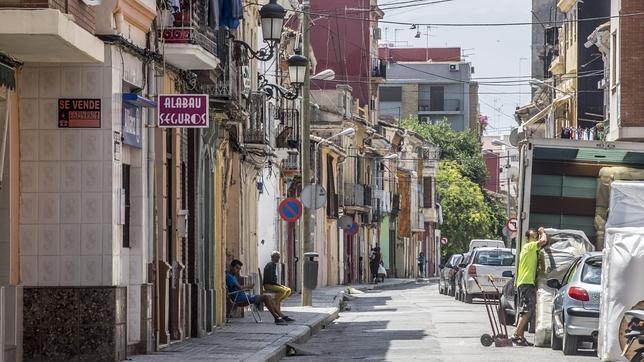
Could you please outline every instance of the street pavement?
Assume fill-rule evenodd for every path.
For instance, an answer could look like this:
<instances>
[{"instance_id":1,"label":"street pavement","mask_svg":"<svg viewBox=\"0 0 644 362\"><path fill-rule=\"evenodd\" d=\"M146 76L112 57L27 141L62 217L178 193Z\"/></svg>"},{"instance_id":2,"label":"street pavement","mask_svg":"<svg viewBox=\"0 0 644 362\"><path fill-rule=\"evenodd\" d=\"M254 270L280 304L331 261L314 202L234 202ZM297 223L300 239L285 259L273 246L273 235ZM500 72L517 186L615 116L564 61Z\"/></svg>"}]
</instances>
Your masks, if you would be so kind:
<instances>
[{"instance_id":1,"label":"street pavement","mask_svg":"<svg viewBox=\"0 0 644 362\"><path fill-rule=\"evenodd\" d=\"M313 307L299 307L301 295L295 294L283 303L283 312L297 320L286 326L274 325L273 319L267 311L262 311L262 322L257 324L249 312L244 318L233 318L230 323L207 336L200 338L192 338L183 342L172 344L153 354L145 355L128 356L128 360L140 362L207 361L277 361L286 354L288 344L299 344L304 342L331 323L337 317L347 286L317 288L313 293ZM353 291L379 288L400 287L407 285L412 285L415 281L408 279L387 279L385 283L377 285L355 285L350 287Z\"/></svg>"},{"instance_id":2,"label":"street pavement","mask_svg":"<svg viewBox=\"0 0 644 362\"><path fill-rule=\"evenodd\" d=\"M398 287L394 289L374 290L362 294L354 295L355 299L349 302L350 311L342 312L337 320L314 336L302 346L306 353L313 353L318 355L297 355L283 358L285 362L369 360L404 361L416 360L425 361L595 361L594 353L588 352L583 356L565 356L559 351L554 351L549 348L525 347L509 347L503 348L483 347L480 342L480 336L485 333L490 333L489 321L483 303L467 304L439 294L435 283L430 284L426 282Z\"/></svg>"}]
</instances>

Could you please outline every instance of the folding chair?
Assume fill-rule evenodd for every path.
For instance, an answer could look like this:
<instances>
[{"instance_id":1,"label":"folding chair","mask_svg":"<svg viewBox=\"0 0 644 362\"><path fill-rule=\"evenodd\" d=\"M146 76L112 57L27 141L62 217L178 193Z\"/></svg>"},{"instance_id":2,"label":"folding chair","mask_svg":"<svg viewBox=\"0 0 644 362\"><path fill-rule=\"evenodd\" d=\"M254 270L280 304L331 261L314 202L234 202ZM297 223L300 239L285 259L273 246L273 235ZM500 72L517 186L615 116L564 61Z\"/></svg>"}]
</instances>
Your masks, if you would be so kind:
<instances>
[{"instance_id":1,"label":"folding chair","mask_svg":"<svg viewBox=\"0 0 644 362\"><path fill-rule=\"evenodd\" d=\"M227 290L228 303L230 304L227 315L226 319L226 323L229 323L232 313L236 308L241 307L248 307L256 323L262 322L261 315L258 310L256 304L251 303L246 292L242 290L236 291L231 292Z\"/></svg>"}]
</instances>

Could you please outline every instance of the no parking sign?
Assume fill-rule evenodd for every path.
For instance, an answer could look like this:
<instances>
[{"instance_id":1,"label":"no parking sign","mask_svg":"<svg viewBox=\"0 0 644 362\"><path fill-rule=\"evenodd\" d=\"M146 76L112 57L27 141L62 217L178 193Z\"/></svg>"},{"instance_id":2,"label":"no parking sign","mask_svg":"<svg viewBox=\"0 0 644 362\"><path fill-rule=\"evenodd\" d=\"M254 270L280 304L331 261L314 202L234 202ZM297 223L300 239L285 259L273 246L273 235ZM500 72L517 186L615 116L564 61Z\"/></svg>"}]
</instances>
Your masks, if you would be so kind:
<instances>
[{"instance_id":1,"label":"no parking sign","mask_svg":"<svg viewBox=\"0 0 644 362\"><path fill-rule=\"evenodd\" d=\"M294 198L287 198L281 202L278 208L278 211L282 219L289 222L295 222L302 216L303 208L301 203L298 199Z\"/></svg>"}]
</instances>

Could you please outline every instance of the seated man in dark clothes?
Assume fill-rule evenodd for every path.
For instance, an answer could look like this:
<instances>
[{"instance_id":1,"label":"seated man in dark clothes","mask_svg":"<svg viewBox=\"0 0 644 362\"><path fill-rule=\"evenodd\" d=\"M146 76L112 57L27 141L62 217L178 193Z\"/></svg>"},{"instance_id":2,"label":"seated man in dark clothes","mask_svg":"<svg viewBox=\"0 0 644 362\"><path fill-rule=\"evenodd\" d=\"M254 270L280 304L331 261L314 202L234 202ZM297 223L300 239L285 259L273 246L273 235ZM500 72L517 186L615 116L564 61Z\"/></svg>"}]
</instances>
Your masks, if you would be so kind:
<instances>
[{"instance_id":1,"label":"seated man in dark clothes","mask_svg":"<svg viewBox=\"0 0 644 362\"><path fill-rule=\"evenodd\" d=\"M263 286L265 291L276 294L273 300L278 312L281 314L281 303L289 297L292 293L291 289L278 283L277 272L277 266L281 256L278 251L273 251L271 255L271 261L266 264L263 274ZM296 321L288 316L283 316L283 319L288 322Z\"/></svg>"},{"instance_id":2,"label":"seated man in dark clothes","mask_svg":"<svg viewBox=\"0 0 644 362\"><path fill-rule=\"evenodd\" d=\"M226 273L226 285L230 296L234 304L240 306L244 306L250 303L256 304L263 303L275 319L275 323L281 325L286 324L282 314L278 311L269 295L257 295L247 292L254 288L254 284L248 285L240 285L238 279L243 263L236 259L231 262L229 270Z\"/></svg>"}]
</instances>

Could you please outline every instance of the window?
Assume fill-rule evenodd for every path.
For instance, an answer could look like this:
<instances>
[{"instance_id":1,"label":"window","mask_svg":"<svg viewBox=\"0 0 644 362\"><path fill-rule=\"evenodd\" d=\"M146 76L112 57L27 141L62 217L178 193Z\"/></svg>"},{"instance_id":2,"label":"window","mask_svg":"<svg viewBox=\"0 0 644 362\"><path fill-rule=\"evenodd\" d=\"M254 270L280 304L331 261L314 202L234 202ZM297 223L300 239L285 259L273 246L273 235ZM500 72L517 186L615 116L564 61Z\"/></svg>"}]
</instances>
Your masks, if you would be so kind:
<instances>
[{"instance_id":1,"label":"window","mask_svg":"<svg viewBox=\"0 0 644 362\"><path fill-rule=\"evenodd\" d=\"M400 102L402 99L402 87L398 86L396 87L381 87L380 90L380 101L383 102Z\"/></svg>"},{"instance_id":2,"label":"window","mask_svg":"<svg viewBox=\"0 0 644 362\"><path fill-rule=\"evenodd\" d=\"M476 253L474 264L490 266L510 266L514 265L515 258L511 251L505 250L483 250Z\"/></svg>"},{"instance_id":3,"label":"window","mask_svg":"<svg viewBox=\"0 0 644 362\"><path fill-rule=\"evenodd\" d=\"M596 285L600 285L601 281L602 263L602 258L592 258L585 261L581 276L581 280L582 282Z\"/></svg>"},{"instance_id":4,"label":"window","mask_svg":"<svg viewBox=\"0 0 644 362\"><path fill-rule=\"evenodd\" d=\"M430 177L424 177L423 180L423 208L433 208L433 179Z\"/></svg>"},{"instance_id":5,"label":"window","mask_svg":"<svg viewBox=\"0 0 644 362\"><path fill-rule=\"evenodd\" d=\"M122 177L123 197L124 219L123 227L122 244L124 248L130 248L130 165L123 164L122 169Z\"/></svg>"},{"instance_id":6,"label":"window","mask_svg":"<svg viewBox=\"0 0 644 362\"><path fill-rule=\"evenodd\" d=\"M430 111L444 111L444 87L440 86L432 86L430 90Z\"/></svg>"}]
</instances>

